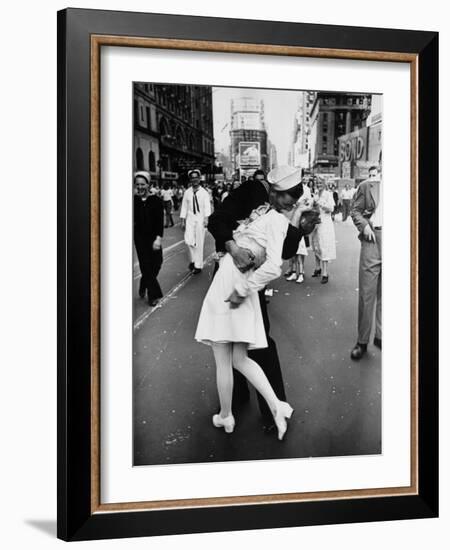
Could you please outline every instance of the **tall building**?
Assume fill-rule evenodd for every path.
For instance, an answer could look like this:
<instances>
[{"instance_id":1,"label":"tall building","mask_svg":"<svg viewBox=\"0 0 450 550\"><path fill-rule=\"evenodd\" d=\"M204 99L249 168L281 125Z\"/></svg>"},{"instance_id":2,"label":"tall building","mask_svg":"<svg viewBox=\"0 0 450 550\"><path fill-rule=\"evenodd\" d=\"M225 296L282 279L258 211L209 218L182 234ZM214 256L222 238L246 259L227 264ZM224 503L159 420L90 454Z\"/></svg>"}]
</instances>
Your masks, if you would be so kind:
<instances>
[{"instance_id":1,"label":"tall building","mask_svg":"<svg viewBox=\"0 0 450 550\"><path fill-rule=\"evenodd\" d=\"M370 113L372 98L371 94L318 92L311 107L310 126L311 166L316 173L338 176L339 152L339 138L354 131L366 126L366 119Z\"/></svg>"},{"instance_id":2,"label":"tall building","mask_svg":"<svg viewBox=\"0 0 450 550\"><path fill-rule=\"evenodd\" d=\"M208 86L193 86L140 83L135 83L134 88L134 170L149 170L152 180L163 182L177 180L184 184L187 180L187 170L194 168L200 168L204 174L213 174L214 148L212 106L212 88Z\"/></svg>"},{"instance_id":3,"label":"tall building","mask_svg":"<svg viewBox=\"0 0 450 550\"><path fill-rule=\"evenodd\" d=\"M275 146L269 139L268 141L268 164L267 171L269 171L277 167L278 164L277 159L277 151Z\"/></svg>"},{"instance_id":4,"label":"tall building","mask_svg":"<svg viewBox=\"0 0 450 550\"><path fill-rule=\"evenodd\" d=\"M294 121L291 161L292 165L299 168L308 169L311 163L311 149L310 144L311 122L311 108L314 103L316 92L300 92L298 108L295 114Z\"/></svg>"},{"instance_id":5,"label":"tall building","mask_svg":"<svg viewBox=\"0 0 450 550\"><path fill-rule=\"evenodd\" d=\"M239 99L231 101L230 147L230 156L236 176L241 177L247 177L257 169L260 168L267 172L269 168L268 142L264 119L264 104L262 100L257 100L250 97L244 97Z\"/></svg>"}]
</instances>

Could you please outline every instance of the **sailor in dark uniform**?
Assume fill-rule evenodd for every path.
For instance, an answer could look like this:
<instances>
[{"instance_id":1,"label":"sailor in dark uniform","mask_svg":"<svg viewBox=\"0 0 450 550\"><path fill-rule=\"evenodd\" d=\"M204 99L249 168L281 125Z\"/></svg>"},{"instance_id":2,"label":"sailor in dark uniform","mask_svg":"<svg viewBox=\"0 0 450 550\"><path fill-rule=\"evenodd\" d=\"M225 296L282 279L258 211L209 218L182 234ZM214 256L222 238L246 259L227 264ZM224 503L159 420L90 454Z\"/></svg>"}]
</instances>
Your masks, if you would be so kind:
<instances>
[{"instance_id":1,"label":"sailor in dark uniform","mask_svg":"<svg viewBox=\"0 0 450 550\"><path fill-rule=\"evenodd\" d=\"M162 243L164 220L164 209L162 200L149 189L149 176L147 172L141 171L135 173L134 182L135 187L134 204L134 241L142 276L139 291L140 297L145 297L146 292L149 305L155 306L163 295L162 291L157 279L163 261L162 250Z\"/></svg>"}]
</instances>

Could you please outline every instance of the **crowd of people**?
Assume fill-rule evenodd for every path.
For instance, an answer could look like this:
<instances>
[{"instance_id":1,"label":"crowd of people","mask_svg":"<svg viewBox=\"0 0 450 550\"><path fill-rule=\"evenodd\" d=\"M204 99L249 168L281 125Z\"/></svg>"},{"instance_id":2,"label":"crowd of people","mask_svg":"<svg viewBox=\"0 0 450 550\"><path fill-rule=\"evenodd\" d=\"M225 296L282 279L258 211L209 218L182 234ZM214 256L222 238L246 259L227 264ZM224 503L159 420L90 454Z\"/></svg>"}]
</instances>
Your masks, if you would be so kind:
<instances>
[{"instance_id":1,"label":"crowd of people","mask_svg":"<svg viewBox=\"0 0 450 550\"><path fill-rule=\"evenodd\" d=\"M366 352L371 331L373 314L376 308L376 324L374 344L381 349L381 234L382 224L381 201L382 191L377 166L370 167L368 179L353 189L347 184L341 190L321 177L314 181L302 180L300 170L287 166L279 166L266 175L261 169L237 187L232 184L204 185L199 169L189 171L189 187L164 185L162 189L150 181L147 172L135 173L134 222L134 238L142 276L139 293L143 298L146 293L150 305L156 305L162 294L157 278L162 262L163 229L174 225L172 211L178 209L185 242L190 256L189 268L194 275L202 273L204 241L207 229L214 238L217 258L213 280L204 299L195 335L197 341L211 346L216 364L217 382L220 410L212 419L213 425L231 433L236 425L231 405L248 399L247 380L256 388L264 424L267 430L276 429L280 440L284 437L293 410L287 401L276 345L269 334L269 320L264 292L266 286L280 276L283 260L289 260L289 266L285 276L288 281L303 283L305 259L309 249L314 254L315 268L312 277L321 277L321 284L329 283L329 262L336 260L336 243L334 223L338 214L344 223L350 215L358 230L361 243L359 279L358 336L350 355L353 360L360 360Z\"/></svg>"}]
</instances>

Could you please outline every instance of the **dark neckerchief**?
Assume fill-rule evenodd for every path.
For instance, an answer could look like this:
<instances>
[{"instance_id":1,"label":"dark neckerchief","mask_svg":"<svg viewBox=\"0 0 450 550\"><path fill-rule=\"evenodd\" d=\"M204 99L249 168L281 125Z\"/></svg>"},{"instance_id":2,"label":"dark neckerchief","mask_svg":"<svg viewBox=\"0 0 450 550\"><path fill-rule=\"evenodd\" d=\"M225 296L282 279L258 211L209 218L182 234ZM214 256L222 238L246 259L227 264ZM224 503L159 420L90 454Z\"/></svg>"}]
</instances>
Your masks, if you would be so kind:
<instances>
[{"instance_id":1,"label":"dark neckerchief","mask_svg":"<svg viewBox=\"0 0 450 550\"><path fill-rule=\"evenodd\" d=\"M198 204L197 194L200 188L200 186L195 192L194 189L192 189L193 193L193 213L196 214L199 212L200 212L199 203Z\"/></svg>"}]
</instances>

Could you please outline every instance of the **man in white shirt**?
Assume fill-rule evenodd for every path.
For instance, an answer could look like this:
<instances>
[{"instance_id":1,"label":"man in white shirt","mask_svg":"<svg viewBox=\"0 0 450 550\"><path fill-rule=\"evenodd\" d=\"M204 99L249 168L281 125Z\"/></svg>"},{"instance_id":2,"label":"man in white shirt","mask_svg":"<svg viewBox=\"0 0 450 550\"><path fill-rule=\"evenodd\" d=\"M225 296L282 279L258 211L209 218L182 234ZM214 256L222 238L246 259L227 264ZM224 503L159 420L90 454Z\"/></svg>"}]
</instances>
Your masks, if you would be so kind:
<instances>
[{"instance_id":1,"label":"man in white shirt","mask_svg":"<svg viewBox=\"0 0 450 550\"><path fill-rule=\"evenodd\" d=\"M353 191L347 183L341 193L341 195L343 208L342 217L343 215L342 221L346 221L349 215L350 211L351 200L352 200L354 193L354 189Z\"/></svg>"},{"instance_id":2,"label":"man in white shirt","mask_svg":"<svg viewBox=\"0 0 450 550\"><path fill-rule=\"evenodd\" d=\"M183 197L180 215L182 229L186 231L184 237L189 250L191 260L188 268L195 274L200 273L203 267L204 241L208 219L211 214L211 205L209 192L200 185L200 177L201 175L199 170L191 170L189 173L190 186L185 192Z\"/></svg>"},{"instance_id":3,"label":"man in white shirt","mask_svg":"<svg viewBox=\"0 0 450 550\"><path fill-rule=\"evenodd\" d=\"M374 308L376 303L376 324L373 344L381 349L382 344L381 307L382 293L382 186L376 165L369 168L369 178L361 183L357 189L351 214L354 223L358 229L361 242L361 248L359 270L358 335L358 340L351 353L351 358L358 361L366 352L371 333Z\"/></svg>"},{"instance_id":4,"label":"man in white shirt","mask_svg":"<svg viewBox=\"0 0 450 550\"><path fill-rule=\"evenodd\" d=\"M165 183L163 188L161 192L161 197L163 201L164 208L165 214L165 228L172 227L174 226L173 215L172 217L173 201L173 191L169 184Z\"/></svg>"}]
</instances>

